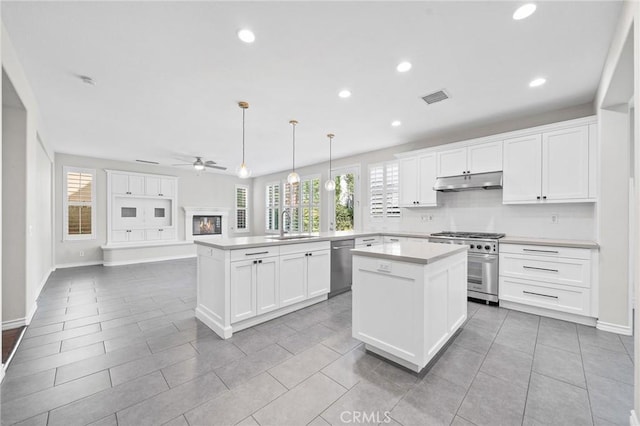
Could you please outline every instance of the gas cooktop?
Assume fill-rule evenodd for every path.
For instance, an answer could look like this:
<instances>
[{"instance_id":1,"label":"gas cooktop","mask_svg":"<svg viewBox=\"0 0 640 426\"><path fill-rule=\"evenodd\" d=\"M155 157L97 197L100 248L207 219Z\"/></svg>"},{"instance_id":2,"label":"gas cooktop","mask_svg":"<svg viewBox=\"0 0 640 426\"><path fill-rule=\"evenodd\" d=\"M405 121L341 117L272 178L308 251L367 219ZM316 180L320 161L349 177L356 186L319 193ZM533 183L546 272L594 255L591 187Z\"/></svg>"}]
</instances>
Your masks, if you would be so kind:
<instances>
[{"instance_id":1,"label":"gas cooktop","mask_svg":"<svg viewBox=\"0 0 640 426\"><path fill-rule=\"evenodd\" d=\"M467 232L454 232L444 231L437 233L431 234L431 236L436 237L462 238L469 239L500 239L506 235L502 233L489 233Z\"/></svg>"}]
</instances>

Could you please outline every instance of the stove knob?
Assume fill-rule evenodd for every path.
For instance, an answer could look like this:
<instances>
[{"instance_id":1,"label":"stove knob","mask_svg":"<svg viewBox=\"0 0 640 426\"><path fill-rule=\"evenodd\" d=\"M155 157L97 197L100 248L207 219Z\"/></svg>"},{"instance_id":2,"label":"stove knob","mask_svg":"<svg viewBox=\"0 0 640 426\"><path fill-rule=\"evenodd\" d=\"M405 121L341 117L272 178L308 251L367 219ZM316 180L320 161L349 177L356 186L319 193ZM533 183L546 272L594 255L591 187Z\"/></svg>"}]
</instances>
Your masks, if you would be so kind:
<instances>
[{"instance_id":1,"label":"stove knob","mask_svg":"<svg viewBox=\"0 0 640 426\"><path fill-rule=\"evenodd\" d=\"M471 249L474 249L475 246L472 244L470 246Z\"/></svg>"},{"instance_id":2,"label":"stove knob","mask_svg":"<svg viewBox=\"0 0 640 426\"><path fill-rule=\"evenodd\" d=\"M486 250L490 250L491 248L491 246L489 245L485 245L484 248Z\"/></svg>"},{"instance_id":3,"label":"stove knob","mask_svg":"<svg viewBox=\"0 0 640 426\"><path fill-rule=\"evenodd\" d=\"M477 245L476 248L478 249L482 249L482 245Z\"/></svg>"}]
</instances>

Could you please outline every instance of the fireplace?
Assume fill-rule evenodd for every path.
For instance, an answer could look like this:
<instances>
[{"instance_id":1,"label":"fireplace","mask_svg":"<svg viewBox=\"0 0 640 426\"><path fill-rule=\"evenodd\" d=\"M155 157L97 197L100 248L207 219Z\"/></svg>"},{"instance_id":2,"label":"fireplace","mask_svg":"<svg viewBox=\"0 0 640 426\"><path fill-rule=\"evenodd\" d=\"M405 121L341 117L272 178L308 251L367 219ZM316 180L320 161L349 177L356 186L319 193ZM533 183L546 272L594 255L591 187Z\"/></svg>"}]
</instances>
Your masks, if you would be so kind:
<instances>
[{"instance_id":1,"label":"fireplace","mask_svg":"<svg viewBox=\"0 0 640 426\"><path fill-rule=\"evenodd\" d=\"M194 215L192 221L192 235L196 236L203 235L222 235L222 216L220 215L207 216L203 215Z\"/></svg>"},{"instance_id":2,"label":"fireplace","mask_svg":"<svg viewBox=\"0 0 640 426\"><path fill-rule=\"evenodd\" d=\"M228 231L228 225L229 209L214 207L183 207L185 214L185 240L190 241L203 238L225 238Z\"/></svg>"}]
</instances>

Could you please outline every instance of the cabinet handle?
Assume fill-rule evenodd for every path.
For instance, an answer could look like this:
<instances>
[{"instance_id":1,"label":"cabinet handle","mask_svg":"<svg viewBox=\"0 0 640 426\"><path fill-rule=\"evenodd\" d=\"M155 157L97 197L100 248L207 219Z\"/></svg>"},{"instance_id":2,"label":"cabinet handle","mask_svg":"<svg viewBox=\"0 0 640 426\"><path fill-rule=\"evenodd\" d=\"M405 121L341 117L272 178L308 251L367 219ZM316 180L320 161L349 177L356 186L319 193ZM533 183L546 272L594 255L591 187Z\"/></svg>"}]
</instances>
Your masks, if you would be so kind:
<instances>
[{"instance_id":1,"label":"cabinet handle","mask_svg":"<svg viewBox=\"0 0 640 426\"><path fill-rule=\"evenodd\" d=\"M542 198L539 196L535 197L539 200Z\"/></svg>"},{"instance_id":2,"label":"cabinet handle","mask_svg":"<svg viewBox=\"0 0 640 426\"><path fill-rule=\"evenodd\" d=\"M162 196L164 195L161 193L157 195Z\"/></svg>"},{"instance_id":3,"label":"cabinet handle","mask_svg":"<svg viewBox=\"0 0 640 426\"><path fill-rule=\"evenodd\" d=\"M463 174L466 174L466 171L463 171Z\"/></svg>"},{"instance_id":4,"label":"cabinet handle","mask_svg":"<svg viewBox=\"0 0 640 426\"><path fill-rule=\"evenodd\" d=\"M262 260L258 260L258 263L261 264L262 264Z\"/></svg>"},{"instance_id":5,"label":"cabinet handle","mask_svg":"<svg viewBox=\"0 0 640 426\"><path fill-rule=\"evenodd\" d=\"M377 272L388 273L389 273L392 271L380 269L376 269Z\"/></svg>"},{"instance_id":6,"label":"cabinet handle","mask_svg":"<svg viewBox=\"0 0 640 426\"><path fill-rule=\"evenodd\" d=\"M545 196L541 197L545 200L547 199L547 196Z\"/></svg>"},{"instance_id":7,"label":"cabinet handle","mask_svg":"<svg viewBox=\"0 0 640 426\"><path fill-rule=\"evenodd\" d=\"M398 242L399 240L400 239L390 238L389 241L394 242Z\"/></svg>"},{"instance_id":8,"label":"cabinet handle","mask_svg":"<svg viewBox=\"0 0 640 426\"><path fill-rule=\"evenodd\" d=\"M162 229L158 229L159 232L162 232L164 230Z\"/></svg>"},{"instance_id":9,"label":"cabinet handle","mask_svg":"<svg viewBox=\"0 0 640 426\"><path fill-rule=\"evenodd\" d=\"M472 173L470 172L472 171L467 171L468 174Z\"/></svg>"},{"instance_id":10,"label":"cabinet handle","mask_svg":"<svg viewBox=\"0 0 640 426\"><path fill-rule=\"evenodd\" d=\"M557 272L555 273L559 272L559 271L555 269L544 268L525 266L522 267L525 269L540 270L542 271Z\"/></svg>"},{"instance_id":11,"label":"cabinet handle","mask_svg":"<svg viewBox=\"0 0 640 426\"><path fill-rule=\"evenodd\" d=\"M313 253L310 253L307 255L312 256Z\"/></svg>"},{"instance_id":12,"label":"cabinet handle","mask_svg":"<svg viewBox=\"0 0 640 426\"><path fill-rule=\"evenodd\" d=\"M253 264L257 264L258 263L257 260L253 260Z\"/></svg>"},{"instance_id":13,"label":"cabinet handle","mask_svg":"<svg viewBox=\"0 0 640 426\"><path fill-rule=\"evenodd\" d=\"M260 251L262 252L246 253L245 252L245 256L250 256L254 255L267 254L270 252L266 251Z\"/></svg>"},{"instance_id":14,"label":"cabinet handle","mask_svg":"<svg viewBox=\"0 0 640 426\"><path fill-rule=\"evenodd\" d=\"M523 251L532 252L549 253L553 253L557 254L559 253L558 251L550 250L531 249L528 249L524 248Z\"/></svg>"},{"instance_id":15,"label":"cabinet handle","mask_svg":"<svg viewBox=\"0 0 640 426\"><path fill-rule=\"evenodd\" d=\"M415 203L419 205L421 203L419 201L415 201L417 202Z\"/></svg>"},{"instance_id":16,"label":"cabinet handle","mask_svg":"<svg viewBox=\"0 0 640 426\"><path fill-rule=\"evenodd\" d=\"M527 291L523 290L523 293L526 294L534 295L539 296L556 299L558 299L558 296L555 296L538 293L532 292Z\"/></svg>"},{"instance_id":17,"label":"cabinet handle","mask_svg":"<svg viewBox=\"0 0 640 426\"><path fill-rule=\"evenodd\" d=\"M366 244L367 247L371 247L373 245L371 244Z\"/></svg>"},{"instance_id":18,"label":"cabinet handle","mask_svg":"<svg viewBox=\"0 0 640 426\"><path fill-rule=\"evenodd\" d=\"M375 241L375 238L370 238L369 239L365 239L361 240L364 242L369 241Z\"/></svg>"}]
</instances>

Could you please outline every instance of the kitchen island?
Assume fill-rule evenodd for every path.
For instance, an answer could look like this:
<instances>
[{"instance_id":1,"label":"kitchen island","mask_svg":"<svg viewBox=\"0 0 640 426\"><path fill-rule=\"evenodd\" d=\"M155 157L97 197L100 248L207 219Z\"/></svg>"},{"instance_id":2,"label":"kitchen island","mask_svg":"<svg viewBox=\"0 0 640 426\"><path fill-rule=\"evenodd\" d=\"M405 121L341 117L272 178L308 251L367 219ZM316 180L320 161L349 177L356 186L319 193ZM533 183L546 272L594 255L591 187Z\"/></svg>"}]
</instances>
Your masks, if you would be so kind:
<instances>
[{"instance_id":1,"label":"kitchen island","mask_svg":"<svg viewBox=\"0 0 640 426\"><path fill-rule=\"evenodd\" d=\"M353 337L365 343L366 349L416 372L420 372L454 335L467 319L467 246L426 243L422 244L403 242L396 244L362 248L353 250Z\"/></svg>"}]
</instances>

